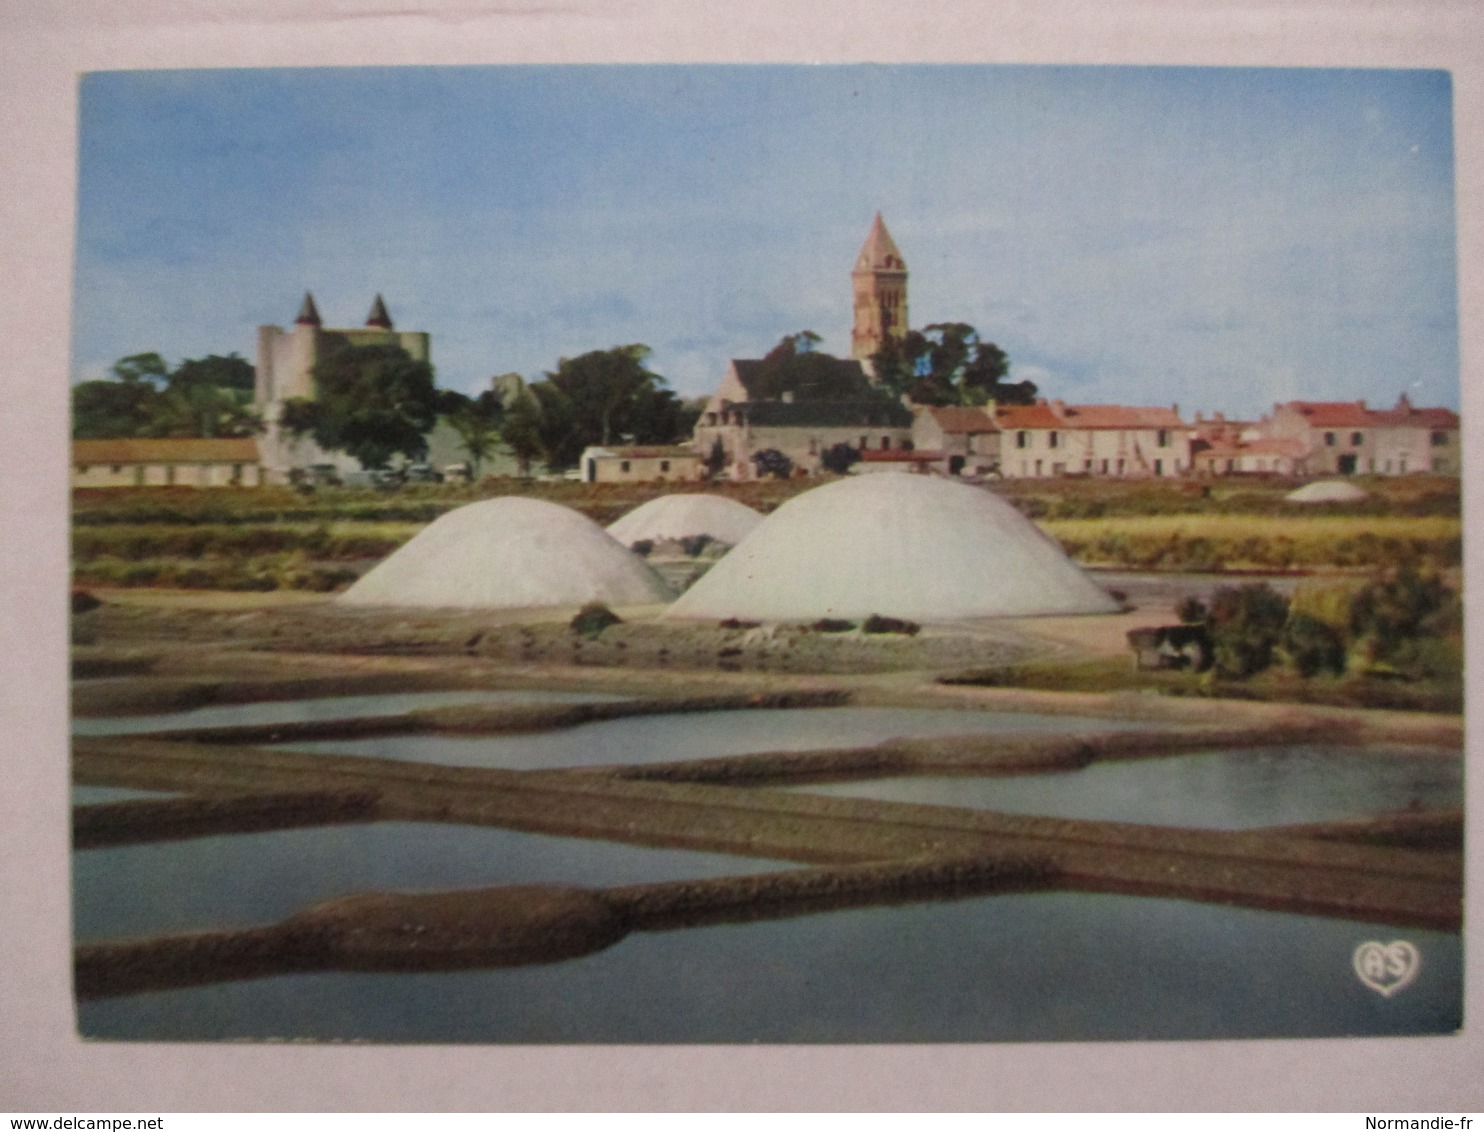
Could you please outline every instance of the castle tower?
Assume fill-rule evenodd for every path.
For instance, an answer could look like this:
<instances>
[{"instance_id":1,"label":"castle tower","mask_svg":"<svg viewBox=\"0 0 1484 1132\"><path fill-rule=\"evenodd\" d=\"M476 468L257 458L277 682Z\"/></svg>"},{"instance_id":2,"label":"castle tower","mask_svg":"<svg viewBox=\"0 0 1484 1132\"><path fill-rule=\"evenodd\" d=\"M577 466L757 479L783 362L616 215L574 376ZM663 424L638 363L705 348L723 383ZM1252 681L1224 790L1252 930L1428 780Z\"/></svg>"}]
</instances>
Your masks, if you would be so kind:
<instances>
[{"instance_id":1,"label":"castle tower","mask_svg":"<svg viewBox=\"0 0 1484 1132\"><path fill-rule=\"evenodd\" d=\"M383 297L377 293L363 328L325 328L312 294L306 292L292 327L287 330L274 324L258 327L254 402L265 426L258 445L271 482L284 482L291 468L323 463L338 463L353 471L354 460L318 450L309 439L291 437L281 425L286 400L315 397L314 368L327 351L342 346L397 345L415 360L430 361L430 335L425 332L396 331Z\"/></svg>"},{"instance_id":2,"label":"castle tower","mask_svg":"<svg viewBox=\"0 0 1484 1132\"><path fill-rule=\"evenodd\" d=\"M854 319L851 357L866 363L888 337L901 338L908 330L907 267L878 211L852 271Z\"/></svg>"}]
</instances>

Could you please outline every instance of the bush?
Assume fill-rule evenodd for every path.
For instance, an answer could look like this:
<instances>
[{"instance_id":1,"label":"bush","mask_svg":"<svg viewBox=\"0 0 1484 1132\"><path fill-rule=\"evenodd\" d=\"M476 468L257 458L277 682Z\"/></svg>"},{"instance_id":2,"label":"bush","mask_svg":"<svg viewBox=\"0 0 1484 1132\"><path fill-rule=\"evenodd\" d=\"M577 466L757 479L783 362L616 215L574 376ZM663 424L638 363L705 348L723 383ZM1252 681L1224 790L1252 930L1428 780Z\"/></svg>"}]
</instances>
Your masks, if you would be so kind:
<instances>
[{"instance_id":1,"label":"bush","mask_svg":"<svg viewBox=\"0 0 1484 1132\"><path fill-rule=\"evenodd\" d=\"M583 606L570 622L570 627L573 632L589 640L596 640L605 629L612 625L622 623L622 619L615 614L602 602L592 602Z\"/></svg>"},{"instance_id":2,"label":"bush","mask_svg":"<svg viewBox=\"0 0 1484 1132\"><path fill-rule=\"evenodd\" d=\"M844 442L833 445L821 454L821 465L825 470L835 474L842 475L847 474L852 466L860 461L861 457L857 449Z\"/></svg>"},{"instance_id":3,"label":"bush","mask_svg":"<svg viewBox=\"0 0 1484 1132\"><path fill-rule=\"evenodd\" d=\"M1305 678L1324 672L1339 676L1344 671L1346 662L1346 642L1336 629L1322 620L1302 612L1291 612L1283 629L1282 647L1290 662Z\"/></svg>"},{"instance_id":4,"label":"bush","mask_svg":"<svg viewBox=\"0 0 1484 1132\"><path fill-rule=\"evenodd\" d=\"M1238 588L1222 587L1213 596L1207 625L1213 646L1215 670L1219 676L1242 679L1261 671L1271 666L1274 649L1279 645L1288 612L1288 602L1265 583L1255 583Z\"/></svg>"},{"instance_id":5,"label":"bush","mask_svg":"<svg viewBox=\"0 0 1484 1132\"><path fill-rule=\"evenodd\" d=\"M810 629L816 632L825 633L836 633L849 632L855 628L855 623L849 620L825 618L811 624Z\"/></svg>"},{"instance_id":6,"label":"bush","mask_svg":"<svg viewBox=\"0 0 1484 1132\"><path fill-rule=\"evenodd\" d=\"M1179 620L1182 624L1192 625L1205 623L1209 615L1209 610L1206 604L1194 596L1188 596L1180 601L1176 607L1176 613Z\"/></svg>"},{"instance_id":7,"label":"bush","mask_svg":"<svg viewBox=\"0 0 1484 1132\"><path fill-rule=\"evenodd\" d=\"M759 478L773 477L779 479L787 479L793 471L793 462L787 455L777 449L763 449L753 454L751 458Z\"/></svg>"},{"instance_id":8,"label":"bush","mask_svg":"<svg viewBox=\"0 0 1484 1132\"><path fill-rule=\"evenodd\" d=\"M914 636L920 631L921 626L917 622L872 614L861 625L862 632L869 634L883 634L890 633Z\"/></svg>"},{"instance_id":9,"label":"bush","mask_svg":"<svg viewBox=\"0 0 1484 1132\"><path fill-rule=\"evenodd\" d=\"M1416 678L1444 675L1454 666L1454 654L1461 658L1462 605L1457 595L1435 574L1423 574L1408 565L1383 575L1354 596L1350 611L1350 630L1369 664L1395 670L1398 674Z\"/></svg>"}]
</instances>

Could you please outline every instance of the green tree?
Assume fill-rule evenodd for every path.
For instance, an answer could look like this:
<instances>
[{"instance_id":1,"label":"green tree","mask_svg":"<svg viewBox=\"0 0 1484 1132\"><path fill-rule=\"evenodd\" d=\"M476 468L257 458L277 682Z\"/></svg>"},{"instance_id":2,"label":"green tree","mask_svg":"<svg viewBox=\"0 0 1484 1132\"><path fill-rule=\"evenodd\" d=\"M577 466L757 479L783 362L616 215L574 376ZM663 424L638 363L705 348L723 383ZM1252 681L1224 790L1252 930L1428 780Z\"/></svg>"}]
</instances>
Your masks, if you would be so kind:
<instances>
[{"instance_id":1,"label":"green tree","mask_svg":"<svg viewBox=\"0 0 1484 1132\"><path fill-rule=\"evenodd\" d=\"M136 378L120 380L96 380L79 383L72 390L73 437L77 439L126 438L146 436L159 413L163 395L152 383Z\"/></svg>"},{"instance_id":2,"label":"green tree","mask_svg":"<svg viewBox=\"0 0 1484 1132\"><path fill-rule=\"evenodd\" d=\"M524 389L521 395L514 397L505 410L499 436L517 460L520 474L528 476L533 461L545 455L545 443L543 437L541 407L536 395Z\"/></svg>"},{"instance_id":3,"label":"green tree","mask_svg":"<svg viewBox=\"0 0 1484 1132\"><path fill-rule=\"evenodd\" d=\"M252 408L253 367L235 354L185 360L172 372L159 354L150 351L121 359L112 366L113 379L80 383L73 391L74 436L78 438L128 437L185 437L250 436L261 426Z\"/></svg>"},{"instance_id":4,"label":"green tree","mask_svg":"<svg viewBox=\"0 0 1484 1132\"><path fill-rule=\"evenodd\" d=\"M811 331L806 330L784 337L764 356L750 382L752 395L760 400L777 400L787 393L802 401L858 400L875 392L863 384L858 373L835 357L817 349L822 339Z\"/></svg>"},{"instance_id":5,"label":"green tree","mask_svg":"<svg viewBox=\"0 0 1484 1132\"><path fill-rule=\"evenodd\" d=\"M444 391L439 395L438 412L459 436L463 447L469 457L472 475L477 479L482 463L492 455L500 439L500 432L506 413L498 394L493 389L484 391L472 398L455 391Z\"/></svg>"},{"instance_id":6,"label":"green tree","mask_svg":"<svg viewBox=\"0 0 1484 1132\"><path fill-rule=\"evenodd\" d=\"M292 433L311 435L320 448L348 453L368 469L384 468L396 454L418 460L428 452L425 436L435 425L438 403L430 364L413 359L398 345L346 346L329 354L314 367L315 399L294 399L285 404L284 424Z\"/></svg>"},{"instance_id":7,"label":"green tree","mask_svg":"<svg viewBox=\"0 0 1484 1132\"><path fill-rule=\"evenodd\" d=\"M982 341L975 327L963 322L934 323L920 330L910 330L899 340L888 338L871 360L880 385L895 395L905 394L919 404L948 405L981 405L991 400L1004 404L1032 404L1038 388L1031 382L1006 382L1010 364L1008 355L994 343Z\"/></svg>"},{"instance_id":8,"label":"green tree","mask_svg":"<svg viewBox=\"0 0 1484 1132\"><path fill-rule=\"evenodd\" d=\"M530 387L540 403L542 436L546 457L552 467L574 466L585 446L621 442L645 444L675 443L684 427L684 406L666 386L665 379L646 368L650 350L642 344L632 344L561 359L555 371L546 372L545 380Z\"/></svg>"},{"instance_id":9,"label":"green tree","mask_svg":"<svg viewBox=\"0 0 1484 1132\"><path fill-rule=\"evenodd\" d=\"M169 376L161 406L151 434L176 437L248 436L262 427L252 407L254 371L251 365L234 353L225 357L214 355L201 359L185 359Z\"/></svg>"}]
</instances>

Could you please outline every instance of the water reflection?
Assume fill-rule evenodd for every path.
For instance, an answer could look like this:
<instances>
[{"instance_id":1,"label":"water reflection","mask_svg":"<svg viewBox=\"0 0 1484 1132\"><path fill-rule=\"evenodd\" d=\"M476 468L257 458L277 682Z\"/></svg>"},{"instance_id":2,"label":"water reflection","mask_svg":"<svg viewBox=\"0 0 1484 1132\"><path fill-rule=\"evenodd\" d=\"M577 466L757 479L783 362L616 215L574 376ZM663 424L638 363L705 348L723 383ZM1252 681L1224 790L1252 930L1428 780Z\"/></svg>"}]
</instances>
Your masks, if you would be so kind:
<instances>
[{"instance_id":1,"label":"water reflection","mask_svg":"<svg viewBox=\"0 0 1484 1132\"><path fill-rule=\"evenodd\" d=\"M1098 764L1071 773L1007 778L965 777L899 777L795 787L799 791L891 801L926 803L1072 818L1225 829L1234 829L1346 819L1411 807L1441 807L1462 805L1462 760L1426 751L1408 753L1301 745L1293 748L1231 751Z\"/></svg>"},{"instance_id":2,"label":"water reflection","mask_svg":"<svg viewBox=\"0 0 1484 1132\"><path fill-rule=\"evenodd\" d=\"M597 955L547 966L439 975L303 975L85 1003L79 1010L81 1030L88 1036L155 1039L296 1037L393 1041L594 1042L860 1042L1285 1037L1449 1032L1461 1025L1461 962L1458 936L1158 899L1054 893L993 896L950 903L832 912L795 919L636 935ZM1424 961L1418 981L1392 999L1383 998L1359 983L1349 965L1357 943L1402 935L1418 946Z\"/></svg>"},{"instance_id":3,"label":"water reflection","mask_svg":"<svg viewBox=\"0 0 1484 1132\"><path fill-rule=\"evenodd\" d=\"M422 709L466 705L501 705L612 702L629 697L600 693L529 690L463 690L451 691L328 697L207 706L187 711L141 716L72 719L72 731L79 735L123 734L185 728L286 723L393 714Z\"/></svg>"},{"instance_id":4,"label":"water reflection","mask_svg":"<svg viewBox=\"0 0 1484 1132\"><path fill-rule=\"evenodd\" d=\"M74 934L81 941L273 922L321 900L351 892L382 889L412 891L533 883L610 886L766 871L791 865L765 860L528 833L490 827L390 822L285 830L84 850L73 854Z\"/></svg>"}]
</instances>

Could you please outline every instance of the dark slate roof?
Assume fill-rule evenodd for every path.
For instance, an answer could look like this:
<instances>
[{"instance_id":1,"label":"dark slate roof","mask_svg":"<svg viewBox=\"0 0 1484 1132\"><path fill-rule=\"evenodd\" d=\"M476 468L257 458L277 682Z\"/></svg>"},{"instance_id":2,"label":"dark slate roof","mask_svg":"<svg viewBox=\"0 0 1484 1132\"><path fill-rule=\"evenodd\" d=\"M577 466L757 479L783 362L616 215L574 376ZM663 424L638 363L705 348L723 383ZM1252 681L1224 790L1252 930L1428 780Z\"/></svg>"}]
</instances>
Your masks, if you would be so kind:
<instances>
[{"instance_id":1,"label":"dark slate roof","mask_svg":"<svg viewBox=\"0 0 1484 1132\"><path fill-rule=\"evenodd\" d=\"M817 353L814 364L828 363L827 373L831 383L841 388L850 390L854 399L864 399L870 396L873 389L859 361L854 359L843 359ZM758 380L761 375L763 359L733 359L733 365L739 379L751 398L759 398ZM800 401L820 399L818 390L796 386L793 390Z\"/></svg>"},{"instance_id":2,"label":"dark slate roof","mask_svg":"<svg viewBox=\"0 0 1484 1132\"><path fill-rule=\"evenodd\" d=\"M743 412L754 427L799 427L808 428L881 427L912 428L913 414L900 404L885 397L874 398L837 401L780 401L748 402L730 406L734 410Z\"/></svg>"}]
</instances>

